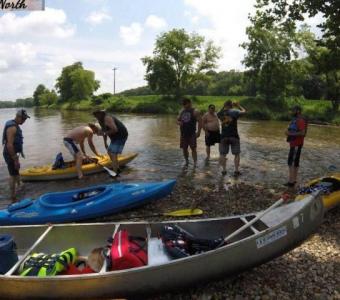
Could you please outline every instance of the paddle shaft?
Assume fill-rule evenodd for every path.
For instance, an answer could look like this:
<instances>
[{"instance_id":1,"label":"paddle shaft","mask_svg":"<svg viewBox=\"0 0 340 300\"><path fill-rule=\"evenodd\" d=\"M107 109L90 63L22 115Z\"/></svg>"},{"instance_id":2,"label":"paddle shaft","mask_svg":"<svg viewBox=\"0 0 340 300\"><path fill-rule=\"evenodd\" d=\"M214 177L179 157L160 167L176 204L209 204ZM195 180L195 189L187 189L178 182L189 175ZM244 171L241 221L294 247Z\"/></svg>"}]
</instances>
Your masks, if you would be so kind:
<instances>
[{"instance_id":1,"label":"paddle shaft","mask_svg":"<svg viewBox=\"0 0 340 300\"><path fill-rule=\"evenodd\" d=\"M194 216L203 214L203 211L199 211L198 213L195 213L194 210L186 209L182 209L185 210L189 210L187 211L189 212L185 213L180 214L182 215L176 216L176 212L178 212L179 211L175 211L164 213L153 214L140 216L135 216L132 218L142 218L155 217L166 216L177 217ZM125 218L121 218L119 219L114 219L117 220L121 220Z\"/></svg>"},{"instance_id":2,"label":"paddle shaft","mask_svg":"<svg viewBox=\"0 0 340 300\"><path fill-rule=\"evenodd\" d=\"M5 275L5 276L9 276L12 275L25 259L30 255L34 248L38 246L45 237L53 227L54 226L49 226L41 235L36 241L25 253L16 263Z\"/></svg>"},{"instance_id":3,"label":"paddle shaft","mask_svg":"<svg viewBox=\"0 0 340 300\"><path fill-rule=\"evenodd\" d=\"M99 163L97 163L98 165L102 167L105 171L107 171L110 176L115 177L117 176L117 173L112 170L111 170L103 165Z\"/></svg>"},{"instance_id":4,"label":"paddle shaft","mask_svg":"<svg viewBox=\"0 0 340 300\"><path fill-rule=\"evenodd\" d=\"M280 205L284 202L284 199L281 198L272 205L249 222L225 238L224 241L225 242L229 241L229 240L237 235L243 231L248 228L257 221L262 218L262 217L273 209Z\"/></svg>"}]
</instances>

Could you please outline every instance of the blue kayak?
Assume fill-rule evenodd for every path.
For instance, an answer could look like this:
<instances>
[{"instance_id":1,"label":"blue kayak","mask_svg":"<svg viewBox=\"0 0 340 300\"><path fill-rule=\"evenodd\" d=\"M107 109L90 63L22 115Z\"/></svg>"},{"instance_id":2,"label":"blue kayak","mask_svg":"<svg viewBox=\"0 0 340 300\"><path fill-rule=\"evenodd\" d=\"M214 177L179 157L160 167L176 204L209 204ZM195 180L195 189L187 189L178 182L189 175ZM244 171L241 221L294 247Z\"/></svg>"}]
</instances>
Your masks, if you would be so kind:
<instances>
[{"instance_id":1,"label":"blue kayak","mask_svg":"<svg viewBox=\"0 0 340 300\"><path fill-rule=\"evenodd\" d=\"M34 201L31 199L25 199L13 204L9 205L6 209L0 210L0 225L40 224L49 223L58 223L71 222L109 215L129 209L166 196L171 192L176 182L175 180L168 180L168 181L145 183L129 183L127 184L121 183L106 185L101 185L80 189L63 192L49 193L43 195Z\"/></svg>"}]
</instances>

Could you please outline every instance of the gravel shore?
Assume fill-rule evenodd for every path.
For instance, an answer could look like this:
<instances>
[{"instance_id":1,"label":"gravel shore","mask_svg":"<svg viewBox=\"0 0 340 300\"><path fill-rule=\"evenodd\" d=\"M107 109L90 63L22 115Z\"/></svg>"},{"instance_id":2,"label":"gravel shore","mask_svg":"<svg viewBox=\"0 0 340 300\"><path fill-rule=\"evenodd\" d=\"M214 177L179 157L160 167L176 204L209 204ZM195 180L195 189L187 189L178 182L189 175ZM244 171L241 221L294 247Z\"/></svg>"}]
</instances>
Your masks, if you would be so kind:
<instances>
[{"instance_id":1,"label":"gravel shore","mask_svg":"<svg viewBox=\"0 0 340 300\"><path fill-rule=\"evenodd\" d=\"M300 246L292 251L280 257L258 267L243 273L233 278L227 278L178 291L164 294L154 295L149 299L198 299L202 300L221 299L340 299L340 207L326 213L322 226ZM192 207L201 208L204 212L203 218L240 214L254 212L266 208L279 199L283 193L290 193L293 199L295 191L288 191L279 186L265 186L255 185L230 178L221 180L216 184L211 183L198 185L187 178L179 179L173 194L163 200L155 202L143 208L114 216L105 220L115 219L142 220L138 216L154 214ZM153 221L170 219L165 217L147 218Z\"/></svg>"}]
</instances>

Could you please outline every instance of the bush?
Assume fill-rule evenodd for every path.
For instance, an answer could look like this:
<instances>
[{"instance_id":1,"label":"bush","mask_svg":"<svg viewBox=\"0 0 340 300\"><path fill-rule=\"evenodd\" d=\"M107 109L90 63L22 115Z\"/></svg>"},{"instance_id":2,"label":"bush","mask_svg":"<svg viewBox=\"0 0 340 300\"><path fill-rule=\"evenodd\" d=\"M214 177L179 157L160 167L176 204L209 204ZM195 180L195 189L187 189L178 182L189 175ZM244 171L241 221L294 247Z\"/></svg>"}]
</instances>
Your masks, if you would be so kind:
<instances>
[{"instance_id":1,"label":"bush","mask_svg":"<svg viewBox=\"0 0 340 300\"><path fill-rule=\"evenodd\" d=\"M247 118L251 118L261 120L270 120L272 119L272 115L268 108L266 107L257 107L259 108L254 108L250 110L247 111L247 115L246 113Z\"/></svg>"}]
</instances>

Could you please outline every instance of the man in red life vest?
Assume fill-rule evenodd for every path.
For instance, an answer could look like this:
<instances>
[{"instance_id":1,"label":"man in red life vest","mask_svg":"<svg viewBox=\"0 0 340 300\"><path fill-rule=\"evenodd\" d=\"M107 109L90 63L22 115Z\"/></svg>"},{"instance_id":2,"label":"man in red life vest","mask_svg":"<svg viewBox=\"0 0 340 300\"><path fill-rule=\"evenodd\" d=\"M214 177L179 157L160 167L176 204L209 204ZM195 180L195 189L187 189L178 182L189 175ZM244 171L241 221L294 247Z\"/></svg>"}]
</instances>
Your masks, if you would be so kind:
<instances>
[{"instance_id":1,"label":"man in red life vest","mask_svg":"<svg viewBox=\"0 0 340 300\"><path fill-rule=\"evenodd\" d=\"M290 145L290 149L288 157L289 175L288 182L283 185L290 187L294 187L296 183L299 166L301 152L304 142L304 138L306 134L307 127L307 123L305 119L301 116L302 110L300 106L296 106L292 108L293 118L286 131L287 141Z\"/></svg>"}]
</instances>

